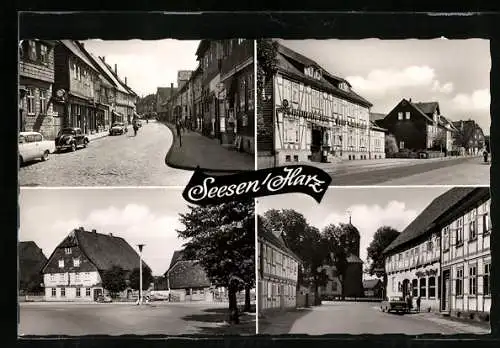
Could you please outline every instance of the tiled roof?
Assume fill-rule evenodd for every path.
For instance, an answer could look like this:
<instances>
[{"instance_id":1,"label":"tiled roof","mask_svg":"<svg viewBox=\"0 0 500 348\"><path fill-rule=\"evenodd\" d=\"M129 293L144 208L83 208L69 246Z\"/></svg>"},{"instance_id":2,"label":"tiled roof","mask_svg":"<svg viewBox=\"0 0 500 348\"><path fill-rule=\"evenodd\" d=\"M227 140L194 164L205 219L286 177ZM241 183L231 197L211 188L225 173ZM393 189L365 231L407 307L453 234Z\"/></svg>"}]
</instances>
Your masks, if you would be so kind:
<instances>
[{"instance_id":1,"label":"tiled roof","mask_svg":"<svg viewBox=\"0 0 500 348\"><path fill-rule=\"evenodd\" d=\"M104 62L102 60L100 57L96 57L93 53L89 53L92 58L95 62L98 67L103 71L106 77L119 91L123 93L128 93L125 89L119 82L111 71L109 66Z\"/></svg>"},{"instance_id":2,"label":"tiled roof","mask_svg":"<svg viewBox=\"0 0 500 348\"><path fill-rule=\"evenodd\" d=\"M169 268L170 269L174 266L176 262L184 259L184 254L182 250L176 250L178 251L174 251Z\"/></svg>"},{"instance_id":3,"label":"tiled roof","mask_svg":"<svg viewBox=\"0 0 500 348\"><path fill-rule=\"evenodd\" d=\"M79 45L75 41L71 40L60 40L61 43L76 56L80 59L91 68L95 71L98 72L97 68L94 65Z\"/></svg>"},{"instance_id":4,"label":"tiled roof","mask_svg":"<svg viewBox=\"0 0 500 348\"><path fill-rule=\"evenodd\" d=\"M376 287L377 285L382 283L380 279L366 279L364 280L363 281L363 288L366 289L372 289Z\"/></svg>"},{"instance_id":5,"label":"tiled roof","mask_svg":"<svg viewBox=\"0 0 500 348\"><path fill-rule=\"evenodd\" d=\"M429 230L434 227L436 220L461 201L466 198L478 188L472 187L455 187L434 199L398 236L384 251L384 255L422 236L426 235Z\"/></svg>"},{"instance_id":6,"label":"tiled roof","mask_svg":"<svg viewBox=\"0 0 500 348\"><path fill-rule=\"evenodd\" d=\"M258 231L258 236L263 239L265 240L274 246L284 251L290 255L288 256L290 256L296 259L299 263L302 262L300 258L290 249L288 247L282 237L278 237L276 234L266 228L259 228Z\"/></svg>"},{"instance_id":7,"label":"tiled roof","mask_svg":"<svg viewBox=\"0 0 500 348\"><path fill-rule=\"evenodd\" d=\"M439 103L437 102L415 102L417 103L412 103L412 104L426 114L433 114L435 111L439 109Z\"/></svg>"},{"instance_id":8,"label":"tiled roof","mask_svg":"<svg viewBox=\"0 0 500 348\"><path fill-rule=\"evenodd\" d=\"M337 83L344 82L351 87L348 81L330 73L314 61L294 51L278 42L278 52L277 56L278 64L278 70L285 73L296 77L308 82L309 84L333 93L337 95L369 107L372 107L371 103L356 93L351 89L348 91L344 91L337 87ZM313 79L305 74L303 69L308 66L314 66L322 70L322 76L320 80Z\"/></svg>"},{"instance_id":9,"label":"tiled roof","mask_svg":"<svg viewBox=\"0 0 500 348\"><path fill-rule=\"evenodd\" d=\"M171 289L200 288L208 287L211 286L211 283L207 276L205 271L201 265L197 261L193 260L178 260L169 270L166 275L168 278L168 282Z\"/></svg>"},{"instance_id":10,"label":"tiled roof","mask_svg":"<svg viewBox=\"0 0 500 348\"><path fill-rule=\"evenodd\" d=\"M370 121L374 122L378 120L384 119L386 116L385 114L379 113L370 113L369 116Z\"/></svg>"},{"instance_id":11,"label":"tiled roof","mask_svg":"<svg viewBox=\"0 0 500 348\"><path fill-rule=\"evenodd\" d=\"M47 260L46 256L43 254L42 250L38 247L36 243L32 241L27 241L25 242L19 242L18 247L19 271L19 277L20 281L29 281L32 277L41 273L41 271Z\"/></svg>"}]
</instances>

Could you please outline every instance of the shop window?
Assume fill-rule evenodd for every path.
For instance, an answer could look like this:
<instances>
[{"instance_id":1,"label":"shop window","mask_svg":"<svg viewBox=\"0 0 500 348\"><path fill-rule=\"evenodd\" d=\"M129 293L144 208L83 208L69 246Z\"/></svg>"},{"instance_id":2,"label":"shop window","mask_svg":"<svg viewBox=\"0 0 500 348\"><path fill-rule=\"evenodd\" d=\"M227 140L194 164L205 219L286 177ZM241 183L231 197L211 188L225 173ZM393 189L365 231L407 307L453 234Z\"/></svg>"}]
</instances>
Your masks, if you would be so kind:
<instances>
[{"instance_id":1,"label":"shop window","mask_svg":"<svg viewBox=\"0 0 500 348\"><path fill-rule=\"evenodd\" d=\"M484 265L483 285L483 294L486 295L491 295L490 278L490 273L491 263L490 265L489 263Z\"/></svg>"},{"instance_id":2,"label":"shop window","mask_svg":"<svg viewBox=\"0 0 500 348\"><path fill-rule=\"evenodd\" d=\"M429 298L435 298L436 296L436 277L429 277L428 282Z\"/></svg>"},{"instance_id":3,"label":"shop window","mask_svg":"<svg viewBox=\"0 0 500 348\"><path fill-rule=\"evenodd\" d=\"M420 297L425 298L427 298L427 285L426 278L420 278Z\"/></svg>"},{"instance_id":4,"label":"shop window","mask_svg":"<svg viewBox=\"0 0 500 348\"><path fill-rule=\"evenodd\" d=\"M477 293L477 269L475 265L469 267L469 294L472 295L476 295Z\"/></svg>"},{"instance_id":5,"label":"shop window","mask_svg":"<svg viewBox=\"0 0 500 348\"><path fill-rule=\"evenodd\" d=\"M458 296L462 296L463 294L463 268L459 268L456 272L455 287L455 294Z\"/></svg>"}]
</instances>

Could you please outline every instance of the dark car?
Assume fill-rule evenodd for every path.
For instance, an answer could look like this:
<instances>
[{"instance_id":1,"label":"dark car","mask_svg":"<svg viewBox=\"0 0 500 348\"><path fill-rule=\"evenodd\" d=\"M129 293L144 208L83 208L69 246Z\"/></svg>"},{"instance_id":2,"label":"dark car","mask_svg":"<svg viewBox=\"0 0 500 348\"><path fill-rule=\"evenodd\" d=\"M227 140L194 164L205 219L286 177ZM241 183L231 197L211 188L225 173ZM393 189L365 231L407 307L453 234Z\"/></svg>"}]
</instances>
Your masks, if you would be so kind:
<instances>
[{"instance_id":1,"label":"dark car","mask_svg":"<svg viewBox=\"0 0 500 348\"><path fill-rule=\"evenodd\" d=\"M404 313L408 311L407 304L402 296L390 296L392 297L388 297L383 301L381 303L381 307L380 307L383 312L391 312Z\"/></svg>"},{"instance_id":2,"label":"dark car","mask_svg":"<svg viewBox=\"0 0 500 348\"><path fill-rule=\"evenodd\" d=\"M126 125L124 123L120 122L114 122L112 125L111 129L110 127L109 133L111 136L116 135L122 135L126 133L127 133L128 130Z\"/></svg>"},{"instance_id":3,"label":"dark car","mask_svg":"<svg viewBox=\"0 0 500 348\"><path fill-rule=\"evenodd\" d=\"M80 128L76 127L69 127L67 128L63 128L58 134L55 140L56 151L67 150L75 151L79 146L86 148L89 142L89 138L84 134Z\"/></svg>"}]
</instances>

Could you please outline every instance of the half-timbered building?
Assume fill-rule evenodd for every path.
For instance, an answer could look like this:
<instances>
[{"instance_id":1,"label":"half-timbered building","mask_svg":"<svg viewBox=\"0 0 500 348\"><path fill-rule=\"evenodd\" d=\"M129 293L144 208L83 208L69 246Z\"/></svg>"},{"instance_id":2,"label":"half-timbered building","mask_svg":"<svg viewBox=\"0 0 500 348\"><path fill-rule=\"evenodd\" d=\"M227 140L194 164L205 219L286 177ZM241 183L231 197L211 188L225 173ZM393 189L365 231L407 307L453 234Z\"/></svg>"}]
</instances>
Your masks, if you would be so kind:
<instances>
[{"instance_id":1,"label":"half-timbered building","mask_svg":"<svg viewBox=\"0 0 500 348\"><path fill-rule=\"evenodd\" d=\"M375 158L371 152L370 137L380 129L370 127L369 112L372 104L354 91L347 80L329 73L314 61L286 47L279 43L277 53L277 72L263 90L262 103L263 122L258 126L267 128L268 132L261 130L257 132L269 134L268 136L258 137L259 163L269 163L269 157L273 157L274 166L292 162L325 162L337 159L346 159L350 160ZM378 157L381 151L377 151Z\"/></svg>"}]
</instances>

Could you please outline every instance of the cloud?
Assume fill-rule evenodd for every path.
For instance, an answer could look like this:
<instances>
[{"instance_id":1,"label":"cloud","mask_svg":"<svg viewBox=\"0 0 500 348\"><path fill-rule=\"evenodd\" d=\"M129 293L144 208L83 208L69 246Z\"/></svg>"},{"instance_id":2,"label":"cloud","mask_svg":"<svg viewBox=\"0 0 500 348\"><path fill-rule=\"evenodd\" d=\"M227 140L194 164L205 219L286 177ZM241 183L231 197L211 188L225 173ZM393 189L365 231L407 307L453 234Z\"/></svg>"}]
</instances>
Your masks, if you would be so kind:
<instances>
[{"instance_id":1,"label":"cloud","mask_svg":"<svg viewBox=\"0 0 500 348\"><path fill-rule=\"evenodd\" d=\"M483 89L474 91L470 94L463 94L465 93L458 94L453 98L452 103L453 107L465 111L471 111L480 110L484 111L489 110L490 106L490 93L489 89Z\"/></svg>"},{"instance_id":2,"label":"cloud","mask_svg":"<svg viewBox=\"0 0 500 348\"><path fill-rule=\"evenodd\" d=\"M450 82L442 84L437 80L435 70L428 66L424 65L422 66L411 66L401 70L393 69L376 69L371 71L366 77L360 76L350 76L346 78L356 90L362 93L366 93L370 95L384 95L385 93L398 91L403 88L420 87L428 88L434 91L445 93L451 93L454 85Z\"/></svg>"},{"instance_id":3,"label":"cloud","mask_svg":"<svg viewBox=\"0 0 500 348\"><path fill-rule=\"evenodd\" d=\"M417 216L417 211L407 208L405 202L391 201L386 206L374 205L369 205L359 204L350 206L347 210L350 211L353 225L359 230L361 238L360 243L360 258L366 262L367 254L366 250L373 238L374 234L379 227L385 226L389 226L401 231ZM347 223L348 219L345 213L340 213L334 212L326 217L322 225L317 227L322 228L329 224Z\"/></svg>"},{"instance_id":4,"label":"cloud","mask_svg":"<svg viewBox=\"0 0 500 348\"><path fill-rule=\"evenodd\" d=\"M89 213L85 219L61 219L54 222L47 232L61 235L63 230L65 235L73 229L82 226L87 230L96 229L98 233L112 233L116 236L123 237L135 250L137 244L142 243L146 244L143 251L143 256L146 263L152 268L153 274L158 275L163 274L167 269L170 262L173 251L179 249L185 241L178 239L176 230L184 228L180 222L177 215L154 215L146 205L128 204L122 210L112 206L105 209L95 210ZM59 244L62 239L54 242ZM52 250L57 246L53 245Z\"/></svg>"}]
</instances>

